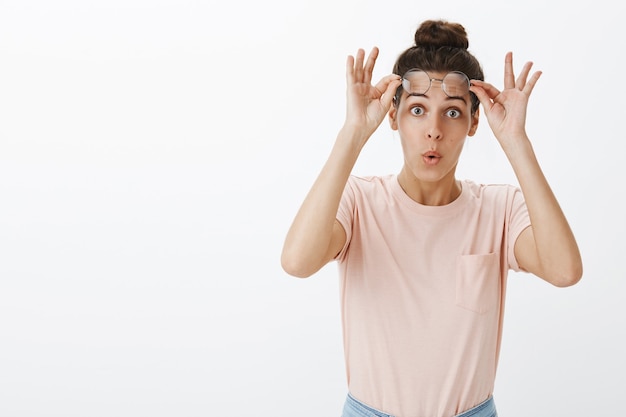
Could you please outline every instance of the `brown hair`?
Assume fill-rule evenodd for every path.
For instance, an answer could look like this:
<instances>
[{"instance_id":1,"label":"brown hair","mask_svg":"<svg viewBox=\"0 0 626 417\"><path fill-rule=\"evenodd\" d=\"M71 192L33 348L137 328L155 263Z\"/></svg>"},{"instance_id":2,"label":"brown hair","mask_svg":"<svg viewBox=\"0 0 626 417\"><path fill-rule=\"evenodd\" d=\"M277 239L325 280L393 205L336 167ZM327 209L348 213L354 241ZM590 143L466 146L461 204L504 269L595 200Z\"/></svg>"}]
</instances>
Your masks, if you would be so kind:
<instances>
[{"instance_id":1,"label":"brown hair","mask_svg":"<svg viewBox=\"0 0 626 417\"><path fill-rule=\"evenodd\" d=\"M425 71L440 72L460 71L466 74L470 80L473 79L484 80L484 75L479 62L468 50L469 43L466 31L462 25L441 20L426 20L418 28L415 33L415 45L401 53L393 67L393 73L402 76L410 69L419 68ZM473 115L478 108L480 100L470 91ZM395 100L395 106L399 104L403 89L401 85L396 91Z\"/></svg>"}]
</instances>

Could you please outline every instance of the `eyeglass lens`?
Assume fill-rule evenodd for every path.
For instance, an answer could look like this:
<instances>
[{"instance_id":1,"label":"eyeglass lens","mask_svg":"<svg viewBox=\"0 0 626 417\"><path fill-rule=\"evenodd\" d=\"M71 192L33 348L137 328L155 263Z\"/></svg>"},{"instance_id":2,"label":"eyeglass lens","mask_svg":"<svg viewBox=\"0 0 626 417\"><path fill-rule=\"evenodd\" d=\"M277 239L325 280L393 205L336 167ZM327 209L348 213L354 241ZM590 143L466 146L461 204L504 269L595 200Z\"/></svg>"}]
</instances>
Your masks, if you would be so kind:
<instances>
[{"instance_id":1,"label":"eyeglass lens","mask_svg":"<svg viewBox=\"0 0 626 417\"><path fill-rule=\"evenodd\" d=\"M447 73L442 79L430 78L429 74L422 70L414 69L407 72L403 77L402 84L404 90L413 95L424 95L430 89L432 80L441 81L441 87L446 95L450 97L462 97L469 92L469 80L465 74L461 72L455 71Z\"/></svg>"}]
</instances>

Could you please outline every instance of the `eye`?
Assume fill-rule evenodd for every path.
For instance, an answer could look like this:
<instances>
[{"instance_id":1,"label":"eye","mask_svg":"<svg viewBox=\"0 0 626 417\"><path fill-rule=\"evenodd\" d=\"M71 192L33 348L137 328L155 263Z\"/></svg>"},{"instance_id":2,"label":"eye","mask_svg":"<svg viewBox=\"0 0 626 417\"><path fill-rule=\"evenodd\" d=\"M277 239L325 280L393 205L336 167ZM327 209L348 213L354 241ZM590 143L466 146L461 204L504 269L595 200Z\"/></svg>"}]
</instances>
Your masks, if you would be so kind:
<instances>
[{"instance_id":1,"label":"eye","mask_svg":"<svg viewBox=\"0 0 626 417\"><path fill-rule=\"evenodd\" d=\"M458 118L461 116L461 112L459 110L455 109L450 109L446 111L446 115L451 118L456 119L454 118Z\"/></svg>"},{"instance_id":2,"label":"eye","mask_svg":"<svg viewBox=\"0 0 626 417\"><path fill-rule=\"evenodd\" d=\"M411 114L418 116L422 115L424 114L424 110L423 107L419 106L415 106L411 108L410 109Z\"/></svg>"}]
</instances>

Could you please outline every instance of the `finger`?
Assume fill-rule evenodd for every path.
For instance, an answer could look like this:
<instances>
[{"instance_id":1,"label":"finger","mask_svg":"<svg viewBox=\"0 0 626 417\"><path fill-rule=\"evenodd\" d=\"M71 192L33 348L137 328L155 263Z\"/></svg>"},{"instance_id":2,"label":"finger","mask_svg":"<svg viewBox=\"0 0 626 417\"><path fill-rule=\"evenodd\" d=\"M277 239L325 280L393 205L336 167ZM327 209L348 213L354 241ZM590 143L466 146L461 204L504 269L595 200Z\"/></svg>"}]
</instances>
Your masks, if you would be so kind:
<instances>
[{"instance_id":1,"label":"finger","mask_svg":"<svg viewBox=\"0 0 626 417\"><path fill-rule=\"evenodd\" d=\"M516 83L516 87L520 90L522 90L526 84L527 78L531 68L533 64L532 62L527 62L522 69L517 79Z\"/></svg>"},{"instance_id":2,"label":"finger","mask_svg":"<svg viewBox=\"0 0 626 417\"><path fill-rule=\"evenodd\" d=\"M479 80L471 80L470 91L474 92L478 96L477 90L479 89L483 91L489 99L494 99L501 93L496 87L489 83ZM474 86L478 87L475 92Z\"/></svg>"},{"instance_id":3,"label":"finger","mask_svg":"<svg viewBox=\"0 0 626 417\"><path fill-rule=\"evenodd\" d=\"M395 95L397 89L401 83L401 76L394 74L390 74L382 79L377 83L375 87L378 91L382 92L380 99L381 103L385 109L389 108Z\"/></svg>"},{"instance_id":4,"label":"finger","mask_svg":"<svg viewBox=\"0 0 626 417\"><path fill-rule=\"evenodd\" d=\"M482 86L474 85L473 84L471 88L470 86L470 91L471 91L476 95L484 109L488 112L492 105L492 100L486 91Z\"/></svg>"},{"instance_id":5,"label":"finger","mask_svg":"<svg viewBox=\"0 0 626 417\"><path fill-rule=\"evenodd\" d=\"M504 82L504 89L515 88L515 79L514 75L513 68L512 52L507 52L505 59Z\"/></svg>"},{"instance_id":6,"label":"finger","mask_svg":"<svg viewBox=\"0 0 626 417\"><path fill-rule=\"evenodd\" d=\"M536 71L530 78L526 84L525 85L522 91L528 95L529 97L542 73L541 71Z\"/></svg>"},{"instance_id":7,"label":"finger","mask_svg":"<svg viewBox=\"0 0 626 417\"><path fill-rule=\"evenodd\" d=\"M371 51L365 64L364 71L364 76L363 83L370 84L372 79L372 75L376 60L378 56L379 52L378 47L373 47L372 51Z\"/></svg>"},{"instance_id":8,"label":"finger","mask_svg":"<svg viewBox=\"0 0 626 417\"><path fill-rule=\"evenodd\" d=\"M357 52L355 61L354 70L354 78L355 82L362 82L363 80L363 67L364 55L365 53L363 49L359 48Z\"/></svg>"}]
</instances>

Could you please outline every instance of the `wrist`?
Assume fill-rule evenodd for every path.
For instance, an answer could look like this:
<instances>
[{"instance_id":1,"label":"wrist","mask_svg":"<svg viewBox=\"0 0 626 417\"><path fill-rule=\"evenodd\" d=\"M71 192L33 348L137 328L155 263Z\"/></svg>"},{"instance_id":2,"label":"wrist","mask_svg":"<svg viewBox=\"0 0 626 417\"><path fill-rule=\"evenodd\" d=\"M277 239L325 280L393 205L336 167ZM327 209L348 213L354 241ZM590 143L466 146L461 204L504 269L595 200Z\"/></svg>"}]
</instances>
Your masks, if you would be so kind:
<instances>
[{"instance_id":1,"label":"wrist","mask_svg":"<svg viewBox=\"0 0 626 417\"><path fill-rule=\"evenodd\" d=\"M365 130L362 125L345 122L339 132L337 137L337 141L353 145L353 146L359 150L363 147L371 135L371 133Z\"/></svg>"},{"instance_id":2,"label":"wrist","mask_svg":"<svg viewBox=\"0 0 626 417\"><path fill-rule=\"evenodd\" d=\"M536 161L536 158L532 144L526 134L521 136L512 138L508 141L500 144L507 158L514 169L525 167L532 161Z\"/></svg>"},{"instance_id":3,"label":"wrist","mask_svg":"<svg viewBox=\"0 0 626 417\"><path fill-rule=\"evenodd\" d=\"M513 155L524 152L532 148L529 137L523 132L518 134L508 135L497 138L502 148L506 155Z\"/></svg>"}]
</instances>

